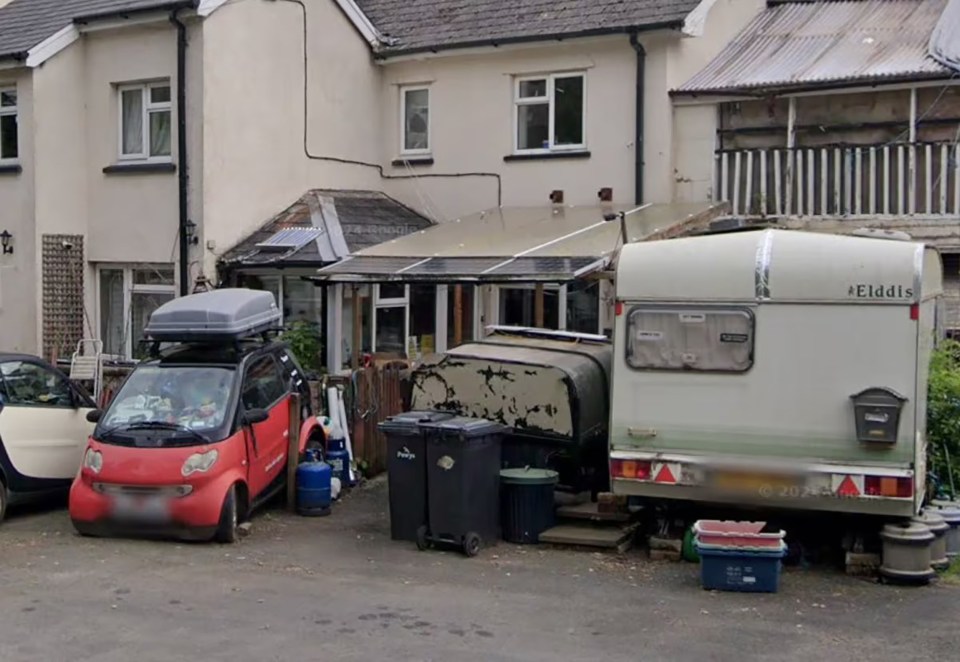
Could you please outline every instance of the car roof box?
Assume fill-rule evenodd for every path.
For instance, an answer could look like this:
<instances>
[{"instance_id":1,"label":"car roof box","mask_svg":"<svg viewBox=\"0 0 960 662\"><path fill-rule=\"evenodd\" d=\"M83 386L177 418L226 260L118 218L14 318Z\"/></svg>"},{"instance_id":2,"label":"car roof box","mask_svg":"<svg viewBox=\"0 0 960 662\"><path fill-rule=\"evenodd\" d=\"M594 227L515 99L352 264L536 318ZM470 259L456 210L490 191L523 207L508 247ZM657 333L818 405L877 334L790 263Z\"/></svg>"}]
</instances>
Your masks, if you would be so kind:
<instances>
[{"instance_id":1,"label":"car roof box","mask_svg":"<svg viewBox=\"0 0 960 662\"><path fill-rule=\"evenodd\" d=\"M166 303L153 312L144 332L147 337L157 342L199 342L215 340L235 340L260 334L279 326L280 313L272 293L247 289L222 289L213 291L185 296Z\"/></svg>"}]
</instances>

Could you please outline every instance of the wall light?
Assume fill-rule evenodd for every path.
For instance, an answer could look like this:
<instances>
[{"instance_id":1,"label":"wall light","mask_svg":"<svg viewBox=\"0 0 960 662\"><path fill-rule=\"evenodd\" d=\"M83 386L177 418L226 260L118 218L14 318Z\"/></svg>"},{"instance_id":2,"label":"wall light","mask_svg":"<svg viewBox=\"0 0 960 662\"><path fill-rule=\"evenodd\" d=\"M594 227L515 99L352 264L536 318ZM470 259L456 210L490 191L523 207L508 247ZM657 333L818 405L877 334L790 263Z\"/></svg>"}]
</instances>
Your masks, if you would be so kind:
<instances>
[{"instance_id":1,"label":"wall light","mask_svg":"<svg viewBox=\"0 0 960 662\"><path fill-rule=\"evenodd\" d=\"M13 254L14 250L11 244L13 236L9 231L5 230L0 234L0 244L2 244L2 250L4 255Z\"/></svg>"}]
</instances>

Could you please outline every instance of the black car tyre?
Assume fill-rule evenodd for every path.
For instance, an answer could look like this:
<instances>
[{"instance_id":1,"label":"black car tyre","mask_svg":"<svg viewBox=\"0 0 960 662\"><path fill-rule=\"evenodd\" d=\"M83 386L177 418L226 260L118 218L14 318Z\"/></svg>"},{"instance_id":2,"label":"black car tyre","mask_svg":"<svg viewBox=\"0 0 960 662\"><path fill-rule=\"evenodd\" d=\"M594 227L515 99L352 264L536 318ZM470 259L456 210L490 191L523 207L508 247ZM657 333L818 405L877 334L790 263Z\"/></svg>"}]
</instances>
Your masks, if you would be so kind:
<instances>
[{"instance_id":1,"label":"black car tyre","mask_svg":"<svg viewBox=\"0 0 960 662\"><path fill-rule=\"evenodd\" d=\"M0 479L0 522L4 521L7 504L7 489L5 483Z\"/></svg>"},{"instance_id":2,"label":"black car tyre","mask_svg":"<svg viewBox=\"0 0 960 662\"><path fill-rule=\"evenodd\" d=\"M236 492L236 485L230 487L225 497L221 512L219 524L215 536L217 542L225 544L233 544L238 538L238 528L239 522Z\"/></svg>"}]
</instances>

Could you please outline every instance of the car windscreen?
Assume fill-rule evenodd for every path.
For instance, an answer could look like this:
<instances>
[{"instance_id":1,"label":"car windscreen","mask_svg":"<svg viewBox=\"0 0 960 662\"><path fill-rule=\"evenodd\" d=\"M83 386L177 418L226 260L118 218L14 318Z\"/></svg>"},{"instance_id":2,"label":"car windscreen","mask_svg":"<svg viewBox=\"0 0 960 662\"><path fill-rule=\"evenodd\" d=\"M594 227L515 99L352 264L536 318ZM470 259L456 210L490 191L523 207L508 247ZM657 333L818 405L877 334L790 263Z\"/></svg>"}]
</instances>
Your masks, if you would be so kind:
<instances>
[{"instance_id":1,"label":"car windscreen","mask_svg":"<svg viewBox=\"0 0 960 662\"><path fill-rule=\"evenodd\" d=\"M99 422L98 428L101 433L125 432L140 429L166 430L200 438L222 426L227 416L231 393L236 374L233 368L214 366L176 366L145 365L137 367L123 384Z\"/></svg>"}]
</instances>

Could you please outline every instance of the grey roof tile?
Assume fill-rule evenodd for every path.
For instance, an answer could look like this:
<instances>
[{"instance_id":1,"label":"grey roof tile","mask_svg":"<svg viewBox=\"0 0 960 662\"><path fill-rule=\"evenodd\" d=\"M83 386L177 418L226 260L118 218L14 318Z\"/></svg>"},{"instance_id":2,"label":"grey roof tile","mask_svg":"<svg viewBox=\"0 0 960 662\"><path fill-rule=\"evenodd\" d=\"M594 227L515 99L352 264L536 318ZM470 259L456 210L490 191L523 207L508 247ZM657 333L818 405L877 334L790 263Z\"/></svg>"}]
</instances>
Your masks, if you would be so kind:
<instances>
[{"instance_id":1,"label":"grey roof tile","mask_svg":"<svg viewBox=\"0 0 960 662\"><path fill-rule=\"evenodd\" d=\"M431 221L382 192L374 191L316 189L309 191L292 205L275 216L221 256L222 263L238 266L270 265L277 266L317 266L335 261L336 257L327 254L327 248L322 241L312 241L290 254L260 251L256 245L267 240L280 230L293 227L313 227L309 199L321 197L331 199L349 251L353 252L424 229L432 225ZM321 255L321 246L326 250ZM325 223L332 221L325 217Z\"/></svg>"},{"instance_id":2,"label":"grey roof tile","mask_svg":"<svg viewBox=\"0 0 960 662\"><path fill-rule=\"evenodd\" d=\"M493 42L624 31L680 23L699 4L699 0L357 0L357 4L383 35L392 39L392 43L381 48L381 53L386 56L406 52L425 51L485 44Z\"/></svg>"},{"instance_id":3,"label":"grey roof tile","mask_svg":"<svg viewBox=\"0 0 960 662\"><path fill-rule=\"evenodd\" d=\"M15 0L0 9L0 57L8 57L22 54L70 24L74 19L112 13L119 11L138 11L156 8L163 8L185 4L182 0Z\"/></svg>"}]
</instances>

